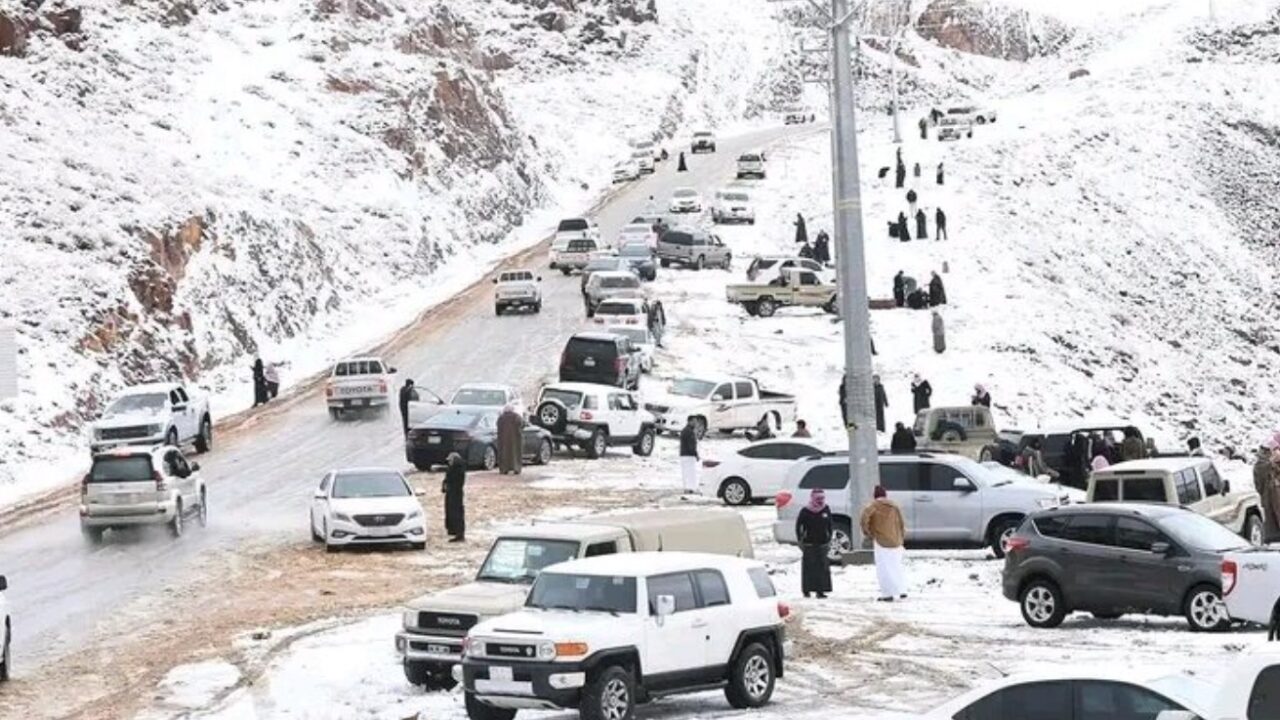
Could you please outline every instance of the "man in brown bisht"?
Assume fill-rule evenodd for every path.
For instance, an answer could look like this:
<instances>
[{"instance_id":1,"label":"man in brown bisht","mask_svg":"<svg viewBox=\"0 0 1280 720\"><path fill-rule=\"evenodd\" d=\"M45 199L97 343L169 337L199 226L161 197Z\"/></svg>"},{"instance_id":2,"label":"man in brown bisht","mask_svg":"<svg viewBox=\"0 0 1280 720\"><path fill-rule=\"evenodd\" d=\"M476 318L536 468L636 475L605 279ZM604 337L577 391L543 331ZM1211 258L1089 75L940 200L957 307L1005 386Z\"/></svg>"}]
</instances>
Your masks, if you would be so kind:
<instances>
[{"instance_id":1,"label":"man in brown bisht","mask_svg":"<svg viewBox=\"0 0 1280 720\"><path fill-rule=\"evenodd\" d=\"M516 412L512 406L507 405L499 417L497 423L498 462L500 474L520 474L522 469L522 438L524 421L520 414Z\"/></svg>"},{"instance_id":2,"label":"man in brown bisht","mask_svg":"<svg viewBox=\"0 0 1280 720\"><path fill-rule=\"evenodd\" d=\"M1280 431L1259 448L1257 460L1253 469L1253 477L1255 489L1259 494L1265 519L1264 536L1266 540L1270 541L1280 535L1280 461Z\"/></svg>"},{"instance_id":3,"label":"man in brown bisht","mask_svg":"<svg viewBox=\"0 0 1280 720\"><path fill-rule=\"evenodd\" d=\"M860 523L863 534L874 541L874 558L880 591L878 600L888 602L906 597L905 572L903 562L904 558L905 524L900 508L887 497L887 492L883 486L877 486L874 490L874 500L862 511Z\"/></svg>"}]
</instances>

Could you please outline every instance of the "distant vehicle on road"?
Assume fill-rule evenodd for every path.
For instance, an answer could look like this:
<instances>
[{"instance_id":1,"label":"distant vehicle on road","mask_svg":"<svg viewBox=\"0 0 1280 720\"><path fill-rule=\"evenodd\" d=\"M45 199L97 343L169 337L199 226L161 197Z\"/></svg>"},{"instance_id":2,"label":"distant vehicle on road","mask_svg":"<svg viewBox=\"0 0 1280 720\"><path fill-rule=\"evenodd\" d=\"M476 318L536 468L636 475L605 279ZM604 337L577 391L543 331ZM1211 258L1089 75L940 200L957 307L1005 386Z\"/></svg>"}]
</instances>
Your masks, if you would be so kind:
<instances>
[{"instance_id":1,"label":"distant vehicle on road","mask_svg":"<svg viewBox=\"0 0 1280 720\"><path fill-rule=\"evenodd\" d=\"M177 447L164 445L151 447L121 447L95 455L90 469L81 482L79 515L82 534L89 543L95 545L101 542L105 531L133 526L167 525L172 537L182 537L187 519L195 518L202 527L208 523L207 489L198 463L189 463Z\"/></svg>"},{"instance_id":2,"label":"distant vehicle on road","mask_svg":"<svg viewBox=\"0 0 1280 720\"><path fill-rule=\"evenodd\" d=\"M3 641L0 645L0 682L6 682L11 679L12 669L11 651L12 639L12 629L13 625L5 593L8 587L7 579L4 575L0 575L0 631Z\"/></svg>"},{"instance_id":3,"label":"distant vehicle on road","mask_svg":"<svg viewBox=\"0 0 1280 720\"><path fill-rule=\"evenodd\" d=\"M688 187L680 187L673 191L669 204L669 211L674 214L687 213L699 213L703 210L701 194L695 189Z\"/></svg>"},{"instance_id":4,"label":"distant vehicle on road","mask_svg":"<svg viewBox=\"0 0 1280 720\"><path fill-rule=\"evenodd\" d=\"M699 131L693 133L691 145L691 153L696 154L704 152L715 153L717 148L716 139L713 133L706 131Z\"/></svg>"},{"instance_id":5,"label":"distant vehicle on road","mask_svg":"<svg viewBox=\"0 0 1280 720\"><path fill-rule=\"evenodd\" d=\"M640 297L613 297L598 302L590 316L596 325L629 325L639 327L647 327L650 310L648 302Z\"/></svg>"},{"instance_id":6,"label":"distant vehicle on road","mask_svg":"<svg viewBox=\"0 0 1280 720\"><path fill-rule=\"evenodd\" d=\"M658 416L660 429L665 432L680 433L688 419L692 416L696 434L702 439L709 430L725 434L756 427L762 422L768 422L775 429L785 427L794 421L796 414L796 396L763 390L754 378L726 375L714 376L688 376L675 380L663 395L654 398L646 407Z\"/></svg>"},{"instance_id":7,"label":"distant vehicle on road","mask_svg":"<svg viewBox=\"0 0 1280 720\"><path fill-rule=\"evenodd\" d=\"M633 222L626 225L620 230L614 246L620 250L629 244L641 243L652 249L657 247L657 233L654 229L654 222Z\"/></svg>"},{"instance_id":8,"label":"distant vehicle on road","mask_svg":"<svg viewBox=\"0 0 1280 720\"><path fill-rule=\"evenodd\" d=\"M502 315L505 310L512 309L531 308L534 313L539 313L542 305L541 278L529 270L502 271L495 280L495 315Z\"/></svg>"},{"instance_id":9,"label":"distant vehicle on road","mask_svg":"<svg viewBox=\"0 0 1280 720\"><path fill-rule=\"evenodd\" d=\"M627 268L638 276L641 280L652 281L656 279L657 264L655 248L643 242L633 242L619 245L617 257L626 264Z\"/></svg>"},{"instance_id":10,"label":"distant vehicle on road","mask_svg":"<svg viewBox=\"0 0 1280 720\"><path fill-rule=\"evenodd\" d=\"M816 307L833 314L838 313L838 287L823 274L800 268L790 268L780 271L778 276L766 283L757 282L730 284L725 288L728 302L741 305L750 316L772 317L780 307Z\"/></svg>"},{"instance_id":11,"label":"distant vehicle on road","mask_svg":"<svg viewBox=\"0 0 1280 720\"><path fill-rule=\"evenodd\" d=\"M747 192L732 188L728 188L717 192L711 211L713 223L740 223L755 224L755 211L751 203L751 199Z\"/></svg>"},{"instance_id":12,"label":"distant vehicle on road","mask_svg":"<svg viewBox=\"0 0 1280 720\"><path fill-rule=\"evenodd\" d=\"M640 351L626 337L600 332L585 332L576 334L569 339L561 357L559 376L561 382L595 383L630 389L638 388L641 371Z\"/></svg>"},{"instance_id":13,"label":"distant vehicle on road","mask_svg":"<svg viewBox=\"0 0 1280 720\"><path fill-rule=\"evenodd\" d=\"M634 164L635 170L638 176L648 175L655 172L655 161L651 153L645 150L638 149L633 151L630 157L630 163ZM617 182L617 172L615 169L615 182Z\"/></svg>"},{"instance_id":14,"label":"distant vehicle on road","mask_svg":"<svg viewBox=\"0 0 1280 720\"><path fill-rule=\"evenodd\" d=\"M629 182L639 178L641 173L640 167L633 158L631 161L620 163L614 167L612 174L612 182L615 184Z\"/></svg>"},{"instance_id":15,"label":"distant vehicle on road","mask_svg":"<svg viewBox=\"0 0 1280 720\"><path fill-rule=\"evenodd\" d=\"M763 179L766 177L765 160L763 155L759 153L744 153L738 157L737 164L736 176L738 179L753 178Z\"/></svg>"},{"instance_id":16,"label":"distant vehicle on road","mask_svg":"<svg viewBox=\"0 0 1280 720\"><path fill-rule=\"evenodd\" d=\"M600 231L595 222L587 218L568 218L560 221L553 239L550 251L550 268L557 269L557 257L567 249L571 241L587 239L596 241L598 245L601 239Z\"/></svg>"},{"instance_id":17,"label":"distant vehicle on road","mask_svg":"<svg viewBox=\"0 0 1280 720\"><path fill-rule=\"evenodd\" d=\"M973 137L973 125L971 119L961 116L944 116L938 121L936 136L939 141L954 140Z\"/></svg>"},{"instance_id":18,"label":"distant vehicle on road","mask_svg":"<svg viewBox=\"0 0 1280 720\"><path fill-rule=\"evenodd\" d=\"M552 250L552 268L558 269L566 276L575 270L582 270L587 266L593 257L597 255L602 248L598 240L590 238L571 240L562 251Z\"/></svg>"},{"instance_id":19,"label":"distant vehicle on road","mask_svg":"<svg viewBox=\"0 0 1280 720\"><path fill-rule=\"evenodd\" d=\"M629 446L636 456L647 457L652 453L656 440L656 421L652 414L644 410L634 394L624 389L588 383L562 382L544 386L539 396L533 417L536 424L551 434L558 444L567 448L580 447L590 459L600 458L611 446Z\"/></svg>"},{"instance_id":20,"label":"distant vehicle on road","mask_svg":"<svg viewBox=\"0 0 1280 720\"><path fill-rule=\"evenodd\" d=\"M602 302L615 299L642 299L645 295L645 291L638 276L629 270L607 271L593 273L584 288L584 301L587 317L593 317Z\"/></svg>"},{"instance_id":21,"label":"distant vehicle on road","mask_svg":"<svg viewBox=\"0 0 1280 720\"><path fill-rule=\"evenodd\" d=\"M743 505L774 498L785 486L785 478L792 465L801 458L822 455L822 451L805 438L776 438L753 443L726 455L704 458L699 476L699 493L705 496L719 498L729 505Z\"/></svg>"},{"instance_id":22,"label":"distant vehicle on road","mask_svg":"<svg viewBox=\"0 0 1280 720\"><path fill-rule=\"evenodd\" d=\"M356 357L339 361L334 365L325 386L326 402L331 419L339 420L348 412L372 409L384 412L389 406L390 376L396 373L396 368L389 367L381 357Z\"/></svg>"},{"instance_id":23,"label":"distant vehicle on road","mask_svg":"<svg viewBox=\"0 0 1280 720\"><path fill-rule=\"evenodd\" d=\"M1223 630L1230 623L1222 598L1222 564L1225 554L1250 547L1246 541L1215 522L1183 508L1137 503L1099 503L1060 507L1030 516L1007 541L1003 583L1004 597L1019 602L1024 620L1034 628L1057 628L1071 611L1086 611L1105 621L1128 613L1184 616L1193 631Z\"/></svg>"},{"instance_id":24,"label":"distant vehicle on road","mask_svg":"<svg viewBox=\"0 0 1280 720\"><path fill-rule=\"evenodd\" d=\"M135 386L125 389L90 427L92 453L97 454L117 447L128 446L167 445L178 447L193 446L198 453L208 452L212 447L212 422L207 398L202 395L190 392L181 383L163 382Z\"/></svg>"},{"instance_id":25,"label":"distant vehicle on road","mask_svg":"<svg viewBox=\"0 0 1280 720\"><path fill-rule=\"evenodd\" d=\"M799 110L788 110L784 116L784 124L789 125L804 124L813 121L813 115Z\"/></svg>"},{"instance_id":26,"label":"distant vehicle on road","mask_svg":"<svg viewBox=\"0 0 1280 720\"><path fill-rule=\"evenodd\" d=\"M1030 431L1008 429L999 431L994 442L982 449L980 456L981 461L995 461L1011 467L1019 464L1023 451L1034 441L1039 440L1045 465L1059 474L1055 481L1060 484L1086 490L1091 470L1091 461L1098 448L1091 447L1096 438L1111 442L1113 447L1118 448L1125 431L1132 432L1147 445L1142 432L1130 423L1113 419L1099 420L1095 419L1060 424Z\"/></svg>"},{"instance_id":27,"label":"distant vehicle on road","mask_svg":"<svg viewBox=\"0 0 1280 720\"><path fill-rule=\"evenodd\" d=\"M351 468L331 471L324 476L314 493L310 511L310 532L313 540L324 544L327 551L334 552L344 547L357 546L407 544L416 549L424 549L426 545L425 518L417 495L400 472L386 468Z\"/></svg>"},{"instance_id":28,"label":"distant vehicle on road","mask_svg":"<svg viewBox=\"0 0 1280 720\"><path fill-rule=\"evenodd\" d=\"M912 429L918 451L948 452L976 459L980 458L983 449L993 443L997 434L993 414L987 406L959 406L926 408L917 413Z\"/></svg>"},{"instance_id":29,"label":"distant vehicle on road","mask_svg":"<svg viewBox=\"0 0 1280 720\"><path fill-rule=\"evenodd\" d=\"M718 267L729 269L732 262L732 252L717 235L690 228L680 228L667 231L658 240L657 254L660 266L665 267L675 264L698 270L708 267Z\"/></svg>"},{"instance_id":30,"label":"distant vehicle on road","mask_svg":"<svg viewBox=\"0 0 1280 720\"><path fill-rule=\"evenodd\" d=\"M997 116L996 111L991 109L981 109L975 106L959 106L948 108L944 114L948 117L952 117L967 120L977 125L983 125L996 122Z\"/></svg>"},{"instance_id":31,"label":"distant vehicle on road","mask_svg":"<svg viewBox=\"0 0 1280 720\"><path fill-rule=\"evenodd\" d=\"M411 401L409 405L408 420L411 427L420 425L440 412L461 410L485 410L500 411L508 405L521 415L526 411L520 391L514 386L496 383L466 383L457 388L447 402L440 398L433 396L430 400ZM420 386L419 391L431 392Z\"/></svg>"},{"instance_id":32,"label":"distant vehicle on road","mask_svg":"<svg viewBox=\"0 0 1280 720\"><path fill-rule=\"evenodd\" d=\"M446 464L449 454L458 452L471 469L492 470L498 466L497 421L500 409L490 409L458 407L443 409L422 423L411 426L405 440L406 460L423 472ZM548 433L526 422L522 437L522 459L533 464L545 464L551 461L553 453L553 443Z\"/></svg>"},{"instance_id":33,"label":"distant vehicle on road","mask_svg":"<svg viewBox=\"0 0 1280 720\"><path fill-rule=\"evenodd\" d=\"M605 272L626 270L627 265L618 255L606 252L596 252L588 261L581 271L580 278L580 291L585 299L587 285L592 275L598 272Z\"/></svg>"},{"instance_id":34,"label":"distant vehicle on road","mask_svg":"<svg viewBox=\"0 0 1280 720\"><path fill-rule=\"evenodd\" d=\"M1089 502L1123 501L1177 505L1214 520L1258 546L1265 544L1265 527L1260 496L1252 487L1232 492L1229 482L1223 479L1210 459L1203 457L1166 457L1124 462L1094 472L1089 482L1087 498Z\"/></svg>"}]
</instances>

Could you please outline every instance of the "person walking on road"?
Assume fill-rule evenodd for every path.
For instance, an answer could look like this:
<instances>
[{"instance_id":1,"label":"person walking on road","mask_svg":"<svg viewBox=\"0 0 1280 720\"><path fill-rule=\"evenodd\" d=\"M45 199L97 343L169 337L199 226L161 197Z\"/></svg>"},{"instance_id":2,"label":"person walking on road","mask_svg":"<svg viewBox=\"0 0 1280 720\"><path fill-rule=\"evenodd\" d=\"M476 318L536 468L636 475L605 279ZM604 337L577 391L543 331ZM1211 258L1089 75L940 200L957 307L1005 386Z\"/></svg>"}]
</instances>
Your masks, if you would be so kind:
<instances>
[{"instance_id":1,"label":"person walking on road","mask_svg":"<svg viewBox=\"0 0 1280 720\"><path fill-rule=\"evenodd\" d=\"M800 244L809 242L808 241L807 229L805 219L801 213L797 213L795 222L793 223L795 227L795 243Z\"/></svg>"},{"instance_id":2,"label":"person walking on road","mask_svg":"<svg viewBox=\"0 0 1280 720\"><path fill-rule=\"evenodd\" d=\"M455 452L449 454L441 490L444 495L444 521L446 532L450 537L449 542L465 542L465 512L464 489L466 477L466 464L461 455Z\"/></svg>"},{"instance_id":3,"label":"person walking on road","mask_svg":"<svg viewBox=\"0 0 1280 720\"><path fill-rule=\"evenodd\" d=\"M899 159L895 173L895 187L899 189L903 188L905 183L906 171L905 165Z\"/></svg>"},{"instance_id":4,"label":"person walking on road","mask_svg":"<svg viewBox=\"0 0 1280 720\"><path fill-rule=\"evenodd\" d=\"M516 412L511 405L506 405L497 420L497 439L498 461L500 474L504 475L509 473L519 475L522 470L523 429L524 421L520 414Z\"/></svg>"},{"instance_id":5,"label":"person walking on road","mask_svg":"<svg viewBox=\"0 0 1280 720\"><path fill-rule=\"evenodd\" d=\"M897 221L899 240L902 242L908 242L912 239L905 213L900 212Z\"/></svg>"},{"instance_id":6,"label":"person walking on road","mask_svg":"<svg viewBox=\"0 0 1280 720\"><path fill-rule=\"evenodd\" d=\"M928 238L925 212L921 209L918 209L915 214L916 228L916 239L926 239Z\"/></svg>"},{"instance_id":7,"label":"person walking on road","mask_svg":"<svg viewBox=\"0 0 1280 720\"><path fill-rule=\"evenodd\" d=\"M266 396L268 401L278 397L280 383L278 365L273 362L264 363L264 370L263 375L265 384Z\"/></svg>"},{"instance_id":8,"label":"person walking on road","mask_svg":"<svg viewBox=\"0 0 1280 720\"><path fill-rule=\"evenodd\" d=\"M906 299L906 284L904 271L900 270L894 277L893 282L893 296L896 306L900 308L904 307Z\"/></svg>"},{"instance_id":9,"label":"person walking on road","mask_svg":"<svg viewBox=\"0 0 1280 720\"><path fill-rule=\"evenodd\" d=\"M257 407L267 402L267 390L264 365L261 358L256 358L252 366L252 374L254 386L254 402L253 407Z\"/></svg>"},{"instance_id":10,"label":"person walking on road","mask_svg":"<svg viewBox=\"0 0 1280 720\"><path fill-rule=\"evenodd\" d=\"M881 382L879 375L873 375L873 388L875 407L876 426L878 432L885 432L886 428L885 417L885 409L889 405L886 392Z\"/></svg>"},{"instance_id":11,"label":"person walking on road","mask_svg":"<svg viewBox=\"0 0 1280 720\"><path fill-rule=\"evenodd\" d=\"M398 400L399 409L402 420L402 431L407 436L409 421L409 408L410 402L417 402L420 398L412 378L407 378L399 391Z\"/></svg>"},{"instance_id":12,"label":"person walking on road","mask_svg":"<svg viewBox=\"0 0 1280 720\"><path fill-rule=\"evenodd\" d=\"M922 117L919 122L918 125L920 133L920 137L923 141L927 139L927 130L928 124L926 118Z\"/></svg>"},{"instance_id":13,"label":"person walking on road","mask_svg":"<svg viewBox=\"0 0 1280 720\"><path fill-rule=\"evenodd\" d=\"M935 238L940 241L945 239L949 239L946 223L947 219L943 210L939 206L935 213Z\"/></svg>"},{"instance_id":14,"label":"person walking on road","mask_svg":"<svg viewBox=\"0 0 1280 720\"><path fill-rule=\"evenodd\" d=\"M693 416L689 416L680 434L680 459L683 487L683 494L688 495L695 494L698 488L698 481L697 477L699 457L698 450L698 438L695 426L697 419Z\"/></svg>"},{"instance_id":15,"label":"person walking on road","mask_svg":"<svg viewBox=\"0 0 1280 720\"><path fill-rule=\"evenodd\" d=\"M930 401L932 393L932 389L930 384L927 380L923 379L919 373L915 373L912 378L911 389L913 396L913 412L918 413L922 410L930 407Z\"/></svg>"},{"instance_id":16,"label":"person walking on road","mask_svg":"<svg viewBox=\"0 0 1280 720\"><path fill-rule=\"evenodd\" d=\"M801 580L803 596L807 598L813 593L819 598L825 598L832 588L828 554L833 534L833 526L830 508L826 505L824 489L816 488L811 491L808 504L801 509L796 521L796 536L802 552Z\"/></svg>"},{"instance_id":17,"label":"person walking on road","mask_svg":"<svg viewBox=\"0 0 1280 720\"><path fill-rule=\"evenodd\" d=\"M678 160L677 172L687 172L687 166L684 152L682 150L679 155Z\"/></svg>"},{"instance_id":18,"label":"person walking on road","mask_svg":"<svg viewBox=\"0 0 1280 720\"><path fill-rule=\"evenodd\" d=\"M806 420L801 419L796 419L796 429L791 436L793 438L812 438L812 434L808 429Z\"/></svg>"},{"instance_id":19,"label":"person walking on road","mask_svg":"<svg viewBox=\"0 0 1280 720\"><path fill-rule=\"evenodd\" d=\"M917 162L913 166L913 174L914 178L920 178L922 173L921 164Z\"/></svg>"},{"instance_id":20,"label":"person walking on road","mask_svg":"<svg viewBox=\"0 0 1280 720\"><path fill-rule=\"evenodd\" d=\"M838 391L838 399L842 420L842 426L847 428L849 424L847 396L847 374L845 374L839 384Z\"/></svg>"},{"instance_id":21,"label":"person walking on road","mask_svg":"<svg viewBox=\"0 0 1280 720\"><path fill-rule=\"evenodd\" d=\"M939 310L933 310L931 325L934 351L940 354L945 352L946 347L944 322Z\"/></svg>"},{"instance_id":22,"label":"person walking on road","mask_svg":"<svg viewBox=\"0 0 1280 720\"><path fill-rule=\"evenodd\" d=\"M908 216L915 217L917 210L918 195L914 189L910 189L906 194L906 199L909 205Z\"/></svg>"},{"instance_id":23,"label":"person walking on road","mask_svg":"<svg viewBox=\"0 0 1280 720\"><path fill-rule=\"evenodd\" d=\"M944 185L944 164L941 162L939 162L936 172L936 181L937 185Z\"/></svg>"},{"instance_id":24,"label":"person walking on road","mask_svg":"<svg viewBox=\"0 0 1280 720\"><path fill-rule=\"evenodd\" d=\"M974 386L975 393L971 399L972 406L980 406L991 407L991 397L985 386L979 383Z\"/></svg>"},{"instance_id":25,"label":"person walking on road","mask_svg":"<svg viewBox=\"0 0 1280 720\"><path fill-rule=\"evenodd\" d=\"M825 266L831 262L830 243L829 237L825 230L821 230L817 235L813 245L814 259Z\"/></svg>"},{"instance_id":26,"label":"person walking on road","mask_svg":"<svg viewBox=\"0 0 1280 720\"><path fill-rule=\"evenodd\" d=\"M880 590L878 600L890 602L907 598L904 563L905 523L903 515L898 505L888 498L886 489L878 484L873 491L873 500L863 510L860 517L860 525L864 536L872 540L877 579Z\"/></svg>"},{"instance_id":27,"label":"person walking on road","mask_svg":"<svg viewBox=\"0 0 1280 720\"><path fill-rule=\"evenodd\" d=\"M915 451L916 447L916 441L913 433L911 429L906 428L902 421L895 423L895 430L891 438L890 451L893 454L907 454Z\"/></svg>"},{"instance_id":28,"label":"person walking on road","mask_svg":"<svg viewBox=\"0 0 1280 720\"><path fill-rule=\"evenodd\" d=\"M944 284L939 274L935 270L931 275L931 279L929 285L929 306L934 307L947 304L947 299Z\"/></svg>"}]
</instances>

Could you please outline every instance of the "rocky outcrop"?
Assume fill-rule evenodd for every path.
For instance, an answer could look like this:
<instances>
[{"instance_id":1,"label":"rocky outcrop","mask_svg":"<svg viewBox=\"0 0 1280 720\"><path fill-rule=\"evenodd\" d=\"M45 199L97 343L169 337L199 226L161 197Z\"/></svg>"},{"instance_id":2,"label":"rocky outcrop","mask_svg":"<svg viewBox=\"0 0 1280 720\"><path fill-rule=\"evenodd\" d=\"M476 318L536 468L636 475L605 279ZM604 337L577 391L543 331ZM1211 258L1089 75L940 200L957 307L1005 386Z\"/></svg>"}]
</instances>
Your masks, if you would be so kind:
<instances>
[{"instance_id":1,"label":"rocky outcrop","mask_svg":"<svg viewBox=\"0 0 1280 720\"><path fill-rule=\"evenodd\" d=\"M17 13L6 13L0 12L0 56L23 57L26 53L29 31L29 19Z\"/></svg>"},{"instance_id":2,"label":"rocky outcrop","mask_svg":"<svg viewBox=\"0 0 1280 720\"><path fill-rule=\"evenodd\" d=\"M920 36L941 46L967 53L1014 61L1026 61L1034 57L1052 54L1072 37L1068 27L1051 18L989 3L977 3L966 0L932 0L916 20L915 29Z\"/></svg>"}]
</instances>

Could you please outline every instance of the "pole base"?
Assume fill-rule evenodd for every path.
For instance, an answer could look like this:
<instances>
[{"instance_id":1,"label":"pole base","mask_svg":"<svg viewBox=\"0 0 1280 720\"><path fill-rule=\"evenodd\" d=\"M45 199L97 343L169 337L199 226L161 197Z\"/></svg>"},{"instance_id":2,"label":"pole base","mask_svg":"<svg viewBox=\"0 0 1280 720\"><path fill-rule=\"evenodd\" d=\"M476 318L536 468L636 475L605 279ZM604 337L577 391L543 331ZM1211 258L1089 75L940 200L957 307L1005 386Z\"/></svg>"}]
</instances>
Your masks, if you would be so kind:
<instances>
[{"instance_id":1,"label":"pole base","mask_svg":"<svg viewBox=\"0 0 1280 720\"><path fill-rule=\"evenodd\" d=\"M869 549L858 549L842 554L842 561L845 566L864 566L874 564L874 552Z\"/></svg>"}]
</instances>

